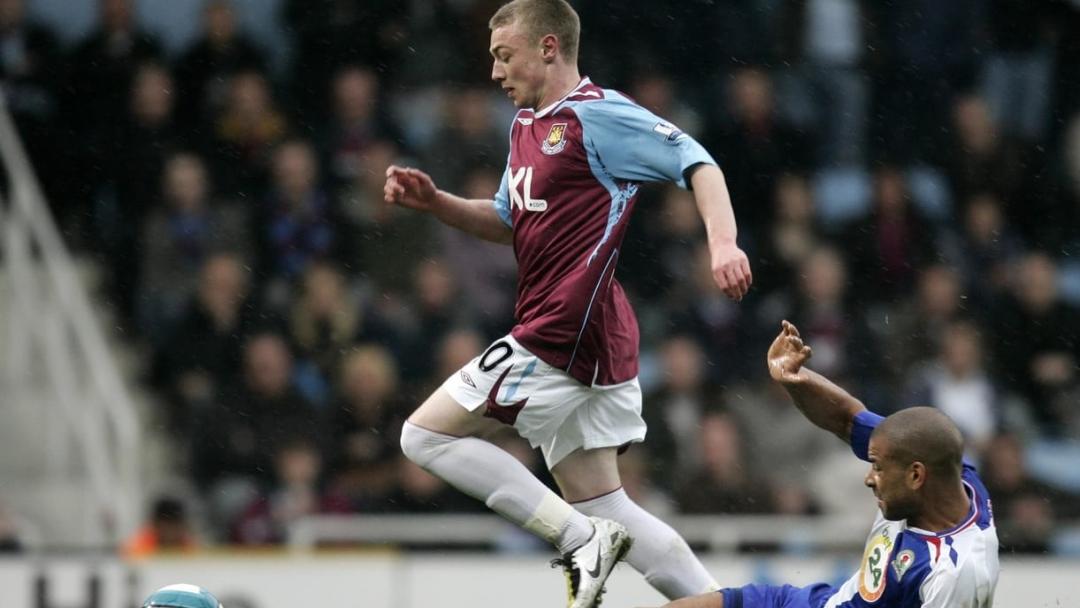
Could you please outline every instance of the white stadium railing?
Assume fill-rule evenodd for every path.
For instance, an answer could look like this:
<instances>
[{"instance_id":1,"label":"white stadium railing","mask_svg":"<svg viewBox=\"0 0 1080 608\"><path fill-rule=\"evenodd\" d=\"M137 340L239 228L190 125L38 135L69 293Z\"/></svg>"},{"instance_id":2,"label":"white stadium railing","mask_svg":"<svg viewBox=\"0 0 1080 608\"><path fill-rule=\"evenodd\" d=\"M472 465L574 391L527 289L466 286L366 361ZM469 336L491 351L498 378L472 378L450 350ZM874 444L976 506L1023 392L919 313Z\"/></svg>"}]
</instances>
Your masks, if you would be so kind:
<instances>
[{"instance_id":1,"label":"white stadium railing","mask_svg":"<svg viewBox=\"0 0 1080 608\"><path fill-rule=\"evenodd\" d=\"M139 481L139 433L135 407L92 310L88 294L56 226L3 98L0 94L0 150L7 187L0 195L0 257L8 284L1 296L9 299L5 306L6 360L0 378L4 391L0 398L0 416L20 407L49 408L38 417L49 423L40 427L41 440L29 442L38 452L18 455L27 459L39 458L48 464L42 477L55 477L58 487L75 478L88 489L85 503L69 505L73 517L83 518L89 509L89 521L100 524L76 543L113 545L136 527L142 502ZM9 483L4 489L9 492L20 491Z\"/></svg>"},{"instance_id":2,"label":"white stadium railing","mask_svg":"<svg viewBox=\"0 0 1080 608\"><path fill-rule=\"evenodd\" d=\"M321 546L340 544L448 546L497 546L516 530L513 525L496 515L362 515L325 515L304 517L294 522L288 529L287 545L295 551L307 551ZM866 532L864 521L853 525L850 517L836 516L812 517L766 516L745 515L737 516L683 516L669 518L668 522L692 545L715 551L730 552L746 547L771 546L788 553L801 553L807 551L858 551L862 547Z\"/></svg>"}]
</instances>

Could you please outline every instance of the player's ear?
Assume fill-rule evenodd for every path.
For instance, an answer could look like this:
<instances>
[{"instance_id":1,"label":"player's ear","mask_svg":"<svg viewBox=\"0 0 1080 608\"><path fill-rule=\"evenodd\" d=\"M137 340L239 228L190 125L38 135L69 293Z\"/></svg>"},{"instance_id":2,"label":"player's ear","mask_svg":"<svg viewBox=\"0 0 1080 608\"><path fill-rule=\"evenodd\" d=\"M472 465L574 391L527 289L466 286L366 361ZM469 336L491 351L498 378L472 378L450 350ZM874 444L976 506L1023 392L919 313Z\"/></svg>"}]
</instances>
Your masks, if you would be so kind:
<instances>
[{"instance_id":1,"label":"player's ear","mask_svg":"<svg viewBox=\"0 0 1080 608\"><path fill-rule=\"evenodd\" d=\"M542 59L547 63L554 62L559 52L559 42L557 36L553 34L547 34L540 39L541 51Z\"/></svg>"},{"instance_id":2,"label":"player's ear","mask_svg":"<svg viewBox=\"0 0 1080 608\"><path fill-rule=\"evenodd\" d=\"M909 487L913 490L917 490L923 486L927 480L927 470L925 464L919 461L915 461L909 465L906 475L906 480Z\"/></svg>"}]
</instances>

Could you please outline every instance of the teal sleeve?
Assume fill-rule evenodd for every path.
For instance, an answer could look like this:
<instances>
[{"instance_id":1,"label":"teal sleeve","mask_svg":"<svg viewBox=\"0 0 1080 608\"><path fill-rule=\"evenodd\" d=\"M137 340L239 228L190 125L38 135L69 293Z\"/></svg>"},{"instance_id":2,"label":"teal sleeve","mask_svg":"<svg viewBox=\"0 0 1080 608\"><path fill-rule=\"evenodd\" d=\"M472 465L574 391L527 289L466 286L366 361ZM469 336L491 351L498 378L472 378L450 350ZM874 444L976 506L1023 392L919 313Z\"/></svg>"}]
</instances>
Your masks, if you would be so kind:
<instances>
[{"instance_id":1,"label":"teal sleeve","mask_svg":"<svg viewBox=\"0 0 1080 608\"><path fill-rule=\"evenodd\" d=\"M636 182L669 181L688 189L687 171L698 164L717 164L710 154L694 139L670 123L614 92L607 92L607 97L601 101L577 104L574 108L582 124L586 146L594 149L605 170L615 179Z\"/></svg>"}]
</instances>

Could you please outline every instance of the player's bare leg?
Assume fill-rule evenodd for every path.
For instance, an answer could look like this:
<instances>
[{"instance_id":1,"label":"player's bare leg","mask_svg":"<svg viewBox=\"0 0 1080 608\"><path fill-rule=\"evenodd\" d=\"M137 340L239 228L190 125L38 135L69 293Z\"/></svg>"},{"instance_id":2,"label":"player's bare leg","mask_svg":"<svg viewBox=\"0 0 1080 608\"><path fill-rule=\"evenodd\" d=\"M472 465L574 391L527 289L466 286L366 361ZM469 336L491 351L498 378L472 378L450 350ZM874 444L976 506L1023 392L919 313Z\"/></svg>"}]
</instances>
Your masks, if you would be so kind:
<instances>
[{"instance_id":1,"label":"player's bare leg","mask_svg":"<svg viewBox=\"0 0 1080 608\"><path fill-rule=\"evenodd\" d=\"M456 402L441 386L409 419L402 431L401 444L404 452L410 459L463 492L482 501L499 514L554 544L562 555L568 577L570 608L593 608L598 604L605 580L616 562L621 558L630 544L625 528L614 522L587 517L546 487L513 456L491 443L480 438L499 428L498 423L481 415L478 410L471 412Z\"/></svg>"},{"instance_id":2,"label":"player's bare leg","mask_svg":"<svg viewBox=\"0 0 1080 608\"><path fill-rule=\"evenodd\" d=\"M625 559L655 588L669 599L683 598L718 589L717 583L693 553L685 541L674 529L640 507L630 499L622 488L617 465L617 450L613 448L574 451L554 467L552 472L565 497L577 510L590 516L617 521L626 527L634 543Z\"/></svg>"},{"instance_id":3,"label":"player's bare leg","mask_svg":"<svg viewBox=\"0 0 1080 608\"><path fill-rule=\"evenodd\" d=\"M481 409L470 411L455 401L445 389L440 387L418 408L408 417L408 422L434 432L460 437L481 437L490 436L502 427L497 421L483 416Z\"/></svg>"}]
</instances>

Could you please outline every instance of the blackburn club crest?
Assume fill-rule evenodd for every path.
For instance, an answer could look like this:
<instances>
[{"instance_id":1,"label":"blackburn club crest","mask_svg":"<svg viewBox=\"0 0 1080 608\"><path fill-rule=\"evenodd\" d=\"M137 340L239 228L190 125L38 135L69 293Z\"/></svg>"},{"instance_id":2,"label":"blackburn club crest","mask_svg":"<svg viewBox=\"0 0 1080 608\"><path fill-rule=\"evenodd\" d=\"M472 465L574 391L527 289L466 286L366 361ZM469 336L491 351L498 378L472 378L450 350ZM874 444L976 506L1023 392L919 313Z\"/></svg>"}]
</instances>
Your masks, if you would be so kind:
<instances>
[{"instance_id":1,"label":"blackburn club crest","mask_svg":"<svg viewBox=\"0 0 1080 608\"><path fill-rule=\"evenodd\" d=\"M546 138L541 147L543 153L549 155L553 155L562 151L566 145L565 132L567 127L567 123L557 123L553 124Z\"/></svg>"}]
</instances>

